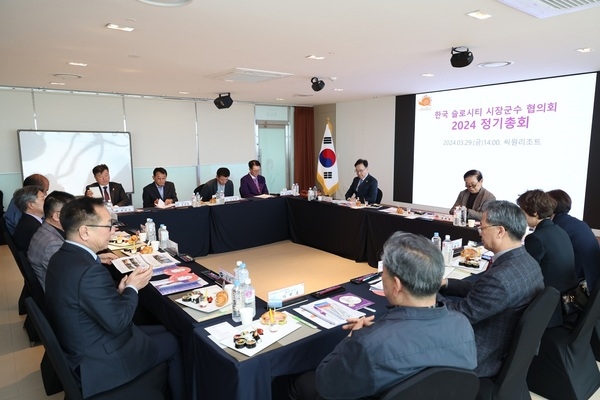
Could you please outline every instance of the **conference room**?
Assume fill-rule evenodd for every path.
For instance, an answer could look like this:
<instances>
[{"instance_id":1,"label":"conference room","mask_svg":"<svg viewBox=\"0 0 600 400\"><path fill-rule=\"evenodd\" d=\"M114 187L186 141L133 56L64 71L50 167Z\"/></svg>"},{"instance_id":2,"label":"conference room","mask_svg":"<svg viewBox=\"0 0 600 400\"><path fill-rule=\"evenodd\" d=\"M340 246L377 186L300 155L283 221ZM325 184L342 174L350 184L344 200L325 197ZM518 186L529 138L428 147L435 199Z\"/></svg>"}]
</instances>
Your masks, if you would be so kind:
<instances>
[{"instance_id":1,"label":"conference room","mask_svg":"<svg viewBox=\"0 0 600 400\"><path fill-rule=\"evenodd\" d=\"M195 187L213 178L218 167L228 167L237 194L241 177L248 173L248 160L259 159L271 194L298 182L303 190L316 184L317 165L326 123L331 123L340 183L334 198L341 199L355 176L353 164L358 158L369 159L369 172L378 179L385 205L446 213L464 186L462 174L473 167L484 172L485 187L499 198L513 201L527 189L565 189L574 198L573 215L600 229L600 219L592 201L597 194L597 122L598 52L576 53L576 48L596 48L598 8L539 18L492 0L474 5L466 0L450 5L441 4L433 17L425 5L378 4L366 10L358 1L283 5L268 2L261 6L240 4L234 14L223 5L204 6L196 0L179 7L162 7L137 1L84 7L72 1L65 1L78 23L37 0L34 22L27 7L12 2L2 14L4 37L20 38L23 21L47 40L27 41L1 39L6 61L0 65L0 134L0 188L4 193L4 209L25 175L17 131L129 133L129 168L110 165L112 181L128 182L134 209L142 206L142 188L151 182L154 167L165 166L181 200L190 200ZM57 182L73 170L83 170L85 184L92 182L91 167L106 162L106 146L92 146L74 165L59 148L42 154L53 162L50 190L66 189ZM11 326L24 350L36 353L28 373L16 371L3 390L16 398L43 393L39 371L39 349L29 349L20 318L11 314ZM486 109L509 105L522 107L520 116L529 117L529 126L485 129L479 122L486 116L452 118L452 111ZM385 233L374 230L379 236L362 258L352 258L362 267L371 269ZM459 68L451 66L452 47L466 47L475 58L470 65ZM213 242L223 250L210 252L210 242L197 254L199 262L236 247L225 241ZM186 32L177 44L150 32L150 26L163 26L164 32ZM535 23L538 49L534 55L522 38L530 36L531 23ZM556 111L526 113L527 105L557 103ZM233 100L229 108L216 108L214 100L228 92ZM479 21L465 15L478 7L493 17ZM513 64L488 70L478 64L505 59ZM278 77L258 78L246 70L289 73ZM249 202L215 208L215 214L254 205ZM133 33L106 29L108 23L133 26ZM167 213L210 213L202 208L163 211ZM168 227L174 240L184 243L190 235L178 239L176 224ZM509 27L514 32L510 39L492 27ZM313 76L325 84L319 92L311 88ZM300 208L306 204L290 198L284 206ZM341 244L340 251L358 252L359 246ZM319 204L315 211L330 215L328 204ZM300 29L306 37L297 47L295 38ZM477 129L468 130L463 123L477 120ZM56 43L70 43L72 51L64 52ZM15 306L15 289L9 288L11 306ZM422 32L416 51L413 32ZM374 32L356 30L356 26L373 27ZM239 226L237 236L254 228ZM96 43L97 55L90 52L88 43ZM237 43L241 34L253 45ZM384 32L394 38L381 45ZM83 194L84 187L75 186L73 194ZM88 63L88 67L66 64L70 62ZM296 141L302 137L311 139L302 145ZM309 240L317 244L321 231ZM272 27L261 33L256 25ZM514 82L516 86L490 86ZM427 27L418 21L427 16ZM348 229L341 237L354 236ZM249 47L256 53L246 58ZM274 50L282 61L275 63ZM319 219L309 219L318 228Z\"/></svg>"}]
</instances>

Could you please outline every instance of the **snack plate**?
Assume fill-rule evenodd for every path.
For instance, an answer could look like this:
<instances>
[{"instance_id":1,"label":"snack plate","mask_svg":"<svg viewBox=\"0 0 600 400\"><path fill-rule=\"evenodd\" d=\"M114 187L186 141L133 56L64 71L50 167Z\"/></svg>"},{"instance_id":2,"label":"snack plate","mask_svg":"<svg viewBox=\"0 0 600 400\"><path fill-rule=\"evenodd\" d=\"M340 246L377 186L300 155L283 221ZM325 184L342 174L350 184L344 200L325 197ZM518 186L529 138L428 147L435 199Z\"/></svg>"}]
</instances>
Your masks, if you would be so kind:
<instances>
[{"instance_id":1,"label":"snack plate","mask_svg":"<svg viewBox=\"0 0 600 400\"><path fill-rule=\"evenodd\" d=\"M230 335L220 341L221 344L227 347L250 357L258 353L277 341L293 332L301 327L301 325L288 315L286 324L282 325L277 325L277 330L273 332L269 330L269 325L265 325L261 324L259 319L253 321L250 327L238 327L237 333L241 333L255 330L259 328L263 329L263 335L260 336L260 340L256 343L256 347L252 348L242 347L244 348L235 348L233 336Z\"/></svg>"},{"instance_id":2,"label":"snack plate","mask_svg":"<svg viewBox=\"0 0 600 400\"><path fill-rule=\"evenodd\" d=\"M191 308L205 313L209 313L217 310L221 308L225 307L231 303L231 298L229 298L227 303L219 308L216 304L216 294L223 289L217 285L212 285L199 289L194 290L199 291L203 294L207 293L209 296L213 297L213 302L209 303L204 307L200 307L200 305L192 302L193 301L183 301L183 296L175 300L177 302Z\"/></svg>"}]
</instances>

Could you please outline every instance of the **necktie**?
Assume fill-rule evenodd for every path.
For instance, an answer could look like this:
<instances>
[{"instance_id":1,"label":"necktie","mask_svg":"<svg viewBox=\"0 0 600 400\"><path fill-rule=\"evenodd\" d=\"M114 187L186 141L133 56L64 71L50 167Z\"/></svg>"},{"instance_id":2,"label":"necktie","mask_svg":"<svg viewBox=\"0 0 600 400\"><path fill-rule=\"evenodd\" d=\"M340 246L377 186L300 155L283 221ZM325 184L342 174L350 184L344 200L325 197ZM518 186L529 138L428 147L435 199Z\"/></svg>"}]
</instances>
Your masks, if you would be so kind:
<instances>
[{"instance_id":1,"label":"necktie","mask_svg":"<svg viewBox=\"0 0 600 400\"><path fill-rule=\"evenodd\" d=\"M358 183L357 184L356 189L357 191L359 187L363 182L362 178L361 180L360 178Z\"/></svg>"},{"instance_id":2,"label":"necktie","mask_svg":"<svg viewBox=\"0 0 600 400\"><path fill-rule=\"evenodd\" d=\"M254 178L254 180L258 193L260 193L261 192L258 180L257 178Z\"/></svg>"},{"instance_id":3,"label":"necktie","mask_svg":"<svg viewBox=\"0 0 600 400\"><path fill-rule=\"evenodd\" d=\"M104 186L104 200L108 202L109 200L110 202L110 197L108 192L107 190L107 186Z\"/></svg>"}]
</instances>

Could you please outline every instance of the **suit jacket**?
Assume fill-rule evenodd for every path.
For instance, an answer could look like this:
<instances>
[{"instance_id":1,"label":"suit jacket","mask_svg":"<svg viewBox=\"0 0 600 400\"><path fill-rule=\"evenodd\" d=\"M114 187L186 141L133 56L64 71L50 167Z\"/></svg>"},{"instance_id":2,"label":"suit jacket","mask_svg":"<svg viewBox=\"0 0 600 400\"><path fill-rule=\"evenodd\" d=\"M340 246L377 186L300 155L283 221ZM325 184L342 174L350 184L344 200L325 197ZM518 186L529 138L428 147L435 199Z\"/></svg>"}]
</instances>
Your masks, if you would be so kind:
<instances>
[{"instance_id":1,"label":"suit jacket","mask_svg":"<svg viewBox=\"0 0 600 400\"><path fill-rule=\"evenodd\" d=\"M51 256L55 254L65 241L63 232L46 222L44 222L32 237L27 254L30 263L43 289L45 290L45 283L46 273Z\"/></svg>"},{"instance_id":2,"label":"suit jacket","mask_svg":"<svg viewBox=\"0 0 600 400\"><path fill-rule=\"evenodd\" d=\"M40 221L30 214L24 213L18 223L16 227L14 232L13 239L18 249L22 251L26 254L27 252L32 238L41 225Z\"/></svg>"},{"instance_id":3,"label":"suit jacket","mask_svg":"<svg viewBox=\"0 0 600 400\"><path fill-rule=\"evenodd\" d=\"M473 209L468 209L468 218L479 220L481 220L483 212L487 207L489 203L496 200L495 196L489 191L482 187L477 196L475 200L473 205ZM458 197L453 206L448 213L453 214L456 206L466 206L470 193L467 188L459 193Z\"/></svg>"},{"instance_id":4,"label":"suit jacket","mask_svg":"<svg viewBox=\"0 0 600 400\"><path fill-rule=\"evenodd\" d=\"M167 199L171 199L175 202L178 201L175 186L171 181L166 181L164 185L163 190L164 195L162 198L155 183L153 182L143 188L142 199L144 208L149 207L154 207L154 201L161 198L164 202Z\"/></svg>"},{"instance_id":5,"label":"suit jacket","mask_svg":"<svg viewBox=\"0 0 600 400\"><path fill-rule=\"evenodd\" d=\"M357 177L354 178L352 183L345 195L346 199L350 198L354 194L361 202L368 201L368 203L372 204L376 203L377 191L378 186L378 182L376 178L369 174L368 174L362 183L358 186L358 190L356 189L360 179Z\"/></svg>"},{"instance_id":6,"label":"suit jacket","mask_svg":"<svg viewBox=\"0 0 600 400\"><path fill-rule=\"evenodd\" d=\"M65 242L62 247L50 258L46 279L46 298L51 324L62 347L66 353L70 367L81 380L83 398L108 390L132 380L155 364L157 357L157 346L131 322L138 302L138 295L134 289L128 288L119 294L107 269L85 249L69 242Z\"/></svg>"},{"instance_id":7,"label":"suit jacket","mask_svg":"<svg viewBox=\"0 0 600 400\"><path fill-rule=\"evenodd\" d=\"M21 211L19 210L14 201L14 197L10 201L8 206L5 212L2 216L5 220L6 225L7 229L11 236L13 235L17 225L22 215Z\"/></svg>"},{"instance_id":8,"label":"suit jacket","mask_svg":"<svg viewBox=\"0 0 600 400\"><path fill-rule=\"evenodd\" d=\"M209 201L213 195L217 193L218 187L218 183L216 178L213 178L205 183L202 189L201 193L202 201ZM224 192L225 196L234 196L234 186L232 181L229 179L225 185L225 190Z\"/></svg>"},{"instance_id":9,"label":"suit jacket","mask_svg":"<svg viewBox=\"0 0 600 400\"><path fill-rule=\"evenodd\" d=\"M575 259L575 269L578 279L585 279L590 290L594 288L600 277L600 246L596 237L588 225L584 222L566 213L559 213L554 216L553 220L554 224L566 231L572 243Z\"/></svg>"},{"instance_id":10,"label":"suit jacket","mask_svg":"<svg viewBox=\"0 0 600 400\"><path fill-rule=\"evenodd\" d=\"M123 187L120 183L113 182L109 182L109 188L111 200L113 206L127 206L131 204L130 200L125 191ZM103 190L97 182L87 185L86 190L92 187L96 187L100 188L100 191L103 195Z\"/></svg>"},{"instance_id":11,"label":"suit jacket","mask_svg":"<svg viewBox=\"0 0 600 400\"><path fill-rule=\"evenodd\" d=\"M240 194L243 198L256 196L262 194L268 194L269 192L267 188L266 181L262 175L258 175L257 178L259 187L258 190L250 174L245 174L240 180L240 189L239 187Z\"/></svg>"},{"instance_id":12,"label":"suit jacket","mask_svg":"<svg viewBox=\"0 0 600 400\"><path fill-rule=\"evenodd\" d=\"M524 242L525 247L528 252L538 263L541 268L545 286L551 286L555 288L562 294L576 286L578 281L576 277L574 252L568 234L549 219L544 219L538 224L534 232L526 236ZM558 326L562 324L562 311L559 303L548 325L550 327Z\"/></svg>"},{"instance_id":13,"label":"suit jacket","mask_svg":"<svg viewBox=\"0 0 600 400\"><path fill-rule=\"evenodd\" d=\"M492 377L497 375L501 368L509 346L512 340L515 328L523 312L544 287L543 277L537 263L522 246L502 254L494 260L492 267L485 272L481 273L477 280L473 281L450 279L447 286L442 292L449 296L456 296L460 298L449 298L445 300L448 308L456 310L464 314L473 326L477 348L478 365L475 371L479 377Z\"/></svg>"}]
</instances>

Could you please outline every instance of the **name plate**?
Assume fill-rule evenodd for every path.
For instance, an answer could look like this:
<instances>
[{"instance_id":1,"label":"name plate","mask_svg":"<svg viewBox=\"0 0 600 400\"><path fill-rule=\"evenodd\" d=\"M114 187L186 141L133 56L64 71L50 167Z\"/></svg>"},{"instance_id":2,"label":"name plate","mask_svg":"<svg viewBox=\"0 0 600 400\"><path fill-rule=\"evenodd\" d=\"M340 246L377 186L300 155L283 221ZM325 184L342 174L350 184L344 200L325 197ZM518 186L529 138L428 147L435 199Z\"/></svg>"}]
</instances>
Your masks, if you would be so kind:
<instances>
[{"instance_id":1,"label":"name plate","mask_svg":"<svg viewBox=\"0 0 600 400\"><path fill-rule=\"evenodd\" d=\"M192 201L190 200L186 200L188 201L181 201L175 202L175 206L178 207L187 207L192 206Z\"/></svg>"},{"instance_id":2,"label":"name plate","mask_svg":"<svg viewBox=\"0 0 600 400\"><path fill-rule=\"evenodd\" d=\"M131 204L130 206L124 206L116 207L118 206L113 206L113 210L116 214L117 213L133 212L134 208Z\"/></svg>"},{"instance_id":3,"label":"name plate","mask_svg":"<svg viewBox=\"0 0 600 400\"><path fill-rule=\"evenodd\" d=\"M295 285L280 289L268 292L267 296L268 300L268 304L272 307L282 307L283 301L290 298L297 297L304 294L304 283L300 283Z\"/></svg>"},{"instance_id":4,"label":"name plate","mask_svg":"<svg viewBox=\"0 0 600 400\"><path fill-rule=\"evenodd\" d=\"M456 239L451 241L452 245L452 248L455 249L462 247L463 240L461 237L460 239Z\"/></svg>"},{"instance_id":5,"label":"name plate","mask_svg":"<svg viewBox=\"0 0 600 400\"><path fill-rule=\"evenodd\" d=\"M294 195L294 194L293 190L286 190L288 189L280 191L280 196L290 196Z\"/></svg>"},{"instance_id":6,"label":"name plate","mask_svg":"<svg viewBox=\"0 0 600 400\"><path fill-rule=\"evenodd\" d=\"M330 196L320 196L320 201L323 202L330 202L330 204L333 200L334 199Z\"/></svg>"},{"instance_id":7,"label":"name plate","mask_svg":"<svg viewBox=\"0 0 600 400\"><path fill-rule=\"evenodd\" d=\"M239 201L241 200L240 196L227 196L223 198L225 203L235 201Z\"/></svg>"}]
</instances>

